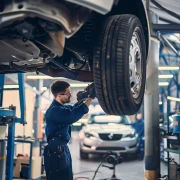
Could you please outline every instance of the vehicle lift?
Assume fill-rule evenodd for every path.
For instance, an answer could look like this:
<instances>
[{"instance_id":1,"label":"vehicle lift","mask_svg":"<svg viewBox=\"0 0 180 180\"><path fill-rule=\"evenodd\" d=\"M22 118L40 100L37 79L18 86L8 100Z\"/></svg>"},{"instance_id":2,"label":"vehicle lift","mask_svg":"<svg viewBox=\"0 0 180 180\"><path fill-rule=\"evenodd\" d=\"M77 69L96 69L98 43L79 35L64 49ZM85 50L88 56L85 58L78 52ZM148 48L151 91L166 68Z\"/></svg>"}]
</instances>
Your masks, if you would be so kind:
<instances>
[{"instance_id":1,"label":"vehicle lift","mask_svg":"<svg viewBox=\"0 0 180 180\"><path fill-rule=\"evenodd\" d=\"M0 133L2 128L4 131L5 129L4 127L8 125L8 130L7 145L7 154L5 149L6 145L5 138L1 140L1 136L0 139L0 180L12 180L13 178L14 159L14 155L15 129L15 124L18 123L23 124L23 125L27 123L25 119L26 111L25 99L24 80L24 74L20 73L18 75L18 82L19 88L5 89L4 87L5 75L3 74L0 75ZM6 90L19 90L20 108L20 118L16 118L16 107L12 105L6 108L2 107L3 99L3 91ZM1 147L4 147L4 154L2 157ZM5 158L6 160L6 171L4 166L3 168L3 165L5 165ZM6 153L7 155L7 157L6 158Z\"/></svg>"}]
</instances>

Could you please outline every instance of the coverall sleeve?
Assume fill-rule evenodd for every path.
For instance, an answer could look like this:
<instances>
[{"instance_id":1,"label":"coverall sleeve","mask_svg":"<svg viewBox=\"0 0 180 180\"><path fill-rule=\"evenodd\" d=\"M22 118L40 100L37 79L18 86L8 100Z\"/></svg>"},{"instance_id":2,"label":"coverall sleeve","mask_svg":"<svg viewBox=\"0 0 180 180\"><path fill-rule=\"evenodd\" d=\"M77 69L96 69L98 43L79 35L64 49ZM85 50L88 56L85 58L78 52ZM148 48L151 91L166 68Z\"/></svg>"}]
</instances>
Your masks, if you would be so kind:
<instances>
[{"instance_id":1,"label":"coverall sleeve","mask_svg":"<svg viewBox=\"0 0 180 180\"><path fill-rule=\"evenodd\" d=\"M132 125L130 126L135 127L135 123L137 122L132 122L134 123L127 123L124 125Z\"/></svg>"},{"instance_id":2,"label":"coverall sleeve","mask_svg":"<svg viewBox=\"0 0 180 180\"><path fill-rule=\"evenodd\" d=\"M58 107L53 107L52 112L51 110L52 117L53 115L53 120L54 120L60 124L63 124L68 125L72 124L80 119L84 114L88 113L89 110L87 106L84 103L80 104L81 105L74 107L73 105L71 108L66 106L62 108Z\"/></svg>"}]
</instances>

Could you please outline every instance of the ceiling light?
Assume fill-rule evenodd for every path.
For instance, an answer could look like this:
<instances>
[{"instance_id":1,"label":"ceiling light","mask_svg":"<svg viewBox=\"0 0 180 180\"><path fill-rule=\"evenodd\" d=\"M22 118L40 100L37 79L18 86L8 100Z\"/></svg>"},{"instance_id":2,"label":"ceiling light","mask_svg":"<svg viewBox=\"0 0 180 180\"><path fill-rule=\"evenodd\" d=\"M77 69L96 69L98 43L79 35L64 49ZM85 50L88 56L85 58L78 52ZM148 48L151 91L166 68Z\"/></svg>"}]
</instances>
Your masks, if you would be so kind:
<instances>
[{"instance_id":1,"label":"ceiling light","mask_svg":"<svg viewBox=\"0 0 180 180\"><path fill-rule=\"evenodd\" d=\"M179 70L179 67L177 66L161 66L163 67L158 67L159 70Z\"/></svg>"},{"instance_id":2,"label":"ceiling light","mask_svg":"<svg viewBox=\"0 0 180 180\"><path fill-rule=\"evenodd\" d=\"M19 88L19 85L4 85L4 88L8 89L13 88Z\"/></svg>"},{"instance_id":3,"label":"ceiling light","mask_svg":"<svg viewBox=\"0 0 180 180\"><path fill-rule=\"evenodd\" d=\"M47 87L42 87L41 89L42 91L47 90ZM35 87L33 87L33 90L37 90L37 88Z\"/></svg>"},{"instance_id":4,"label":"ceiling light","mask_svg":"<svg viewBox=\"0 0 180 180\"><path fill-rule=\"evenodd\" d=\"M42 87L41 90L46 91L47 89L47 87Z\"/></svg>"},{"instance_id":5,"label":"ceiling light","mask_svg":"<svg viewBox=\"0 0 180 180\"><path fill-rule=\"evenodd\" d=\"M158 75L158 78L162 79L163 78L172 78L174 76L170 74L167 75Z\"/></svg>"},{"instance_id":6,"label":"ceiling light","mask_svg":"<svg viewBox=\"0 0 180 180\"><path fill-rule=\"evenodd\" d=\"M73 123L73 126L81 126L81 123L77 122Z\"/></svg>"},{"instance_id":7,"label":"ceiling light","mask_svg":"<svg viewBox=\"0 0 180 180\"><path fill-rule=\"evenodd\" d=\"M180 102L180 98L178 98L167 96L167 99L174 101L176 101Z\"/></svg>"},{"instance_id":8,"label":"ceiling light","mask_svg":"<svg viewBox=\"0 0 180 180\"><path fill-rule=\"evenodd\" d=\"M159 101L159 105L162 105L162 101Z\"/></svg>"},{"instance_id":9,"label":"ceiling light","mask_svg":"<svg viewBox=\"0 0 180 180\"><path fill-rule=\"evenodd\" d=\"M67 78L61 77L54 77L43 75L27 75L27 77L26 75L27 79L46 79L44 80L48 79L46 80L51 79L55 79L53 80L57 79L61 79L62 80Z\"/></svg>"},{"instance_id":10,"label":"ceiling light","mask_svg":"<svg viewBox=\"0 0 180 180\"><path fill-rule=\"evenodd\" d=\"M70 87L86 87L90 84L86 83L81 83L83 84L70 84Z\"/></svg>"},{"instance_id":11,"label":"ceiling light","mask_svg":"<svg viewBox=\"0 0 180 180\"><path fill-rule=\"evenodd\" d=\"M168 86L170 84L167 82L159 82L159 84L158 82L159 86Z\"/></svg>"}]
</instances>

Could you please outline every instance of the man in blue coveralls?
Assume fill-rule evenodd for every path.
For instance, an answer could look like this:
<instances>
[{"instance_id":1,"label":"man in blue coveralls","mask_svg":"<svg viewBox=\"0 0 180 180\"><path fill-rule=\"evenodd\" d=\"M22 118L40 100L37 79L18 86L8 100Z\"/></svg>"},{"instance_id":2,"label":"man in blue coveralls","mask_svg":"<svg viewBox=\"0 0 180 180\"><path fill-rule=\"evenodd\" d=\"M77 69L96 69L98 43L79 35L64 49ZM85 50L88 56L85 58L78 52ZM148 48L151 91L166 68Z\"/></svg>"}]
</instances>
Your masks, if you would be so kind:
<instances>
[{"instance_id":1,"label":"man in blue coveralls","mask_svg":"<svg viewBox=\"0 0 180 180\"><path fill-rule=\"evenodd\" d=\"M96 97L94 87L91 91L89 96L85 102L76 103L74 106L66 105L65 104L70 102L71 95L70 88L70 84L64 81L57 81L52 84L51 89L52 94L54 95L54 99L52 103L46 112L45 116L46 122L46 135L48 144L44 150L44 160L46 175L47 180L73 180L72 165L71 155L67 145L70 139L71 135L71 127L70 125L79 120L84 114L88 113L88 108L92 101Z\"/></svg>"}]
</instances>

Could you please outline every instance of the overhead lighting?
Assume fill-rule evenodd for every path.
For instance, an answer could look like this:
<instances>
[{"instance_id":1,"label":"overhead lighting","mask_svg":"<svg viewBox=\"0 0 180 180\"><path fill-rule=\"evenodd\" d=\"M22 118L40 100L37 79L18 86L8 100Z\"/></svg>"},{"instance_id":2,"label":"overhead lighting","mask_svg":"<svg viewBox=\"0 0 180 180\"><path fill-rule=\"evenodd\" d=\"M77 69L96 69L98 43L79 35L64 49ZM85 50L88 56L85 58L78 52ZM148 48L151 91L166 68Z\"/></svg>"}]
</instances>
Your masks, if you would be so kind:
<instances>
[{"instance_id":1,"label":"overhead lighting","mask_svg":"<svg viewBox=\"0 0 180 180\"><path fill-rule=\"evenodd\" d=\"M179 67L177 66L161 66L163 67L158 67L159 70L179 70Z\"/></svg>"},{"instance_id":2,"label":"overhead lighting","mask_svg":"<svg viewBox=\"0 0 180 180\"><path fill-rule=\"evenodd\" d=\"M61 79L62 80L67 78L61 77L54 77L43 75L27 75L27 77L26 75L27 79L44 79L45 80L52 79L56 80L57 79Z\"/></svg>"},{"instance_id":3,"label":"overhead lighting","mask_svg":"<svg viewBox=\"0 0 180 180\"><path fill-rule=\"evenodd\" d=\"M158 82L159 86L168 86L170 84L167 82L159 82L159 84Z\"/></svg>"},{"instance_id":4,"label":"overhead lighting","mask_svg":"<svg viewBox=\"0 0 180 180\"><path fill-rule=\"evenodd\" d=\"M165 78L172 78L174 76L170 74L167 75L158 75L158 78L162 79Z\"/></svg>"},{"instance_id":5,"label":"overhead lighting","mask_svg":"<svg viewBox=\"0 0 180 180\"><path fill-rule=\"evenodd\" d=\"M19 85L4 85L4 88L8 89L13 88L19 88Z\"/></svg>"},{"instance_id":6,"label":"overhead lighting","mask_svg":"<svg viewBox=\"0 0 180 180\"><path fill-rule=\"evenodd\" d=\"M162 105L162 101L159 101L159 105Z\"/></svg>"},{"instance_id":7,"label":"overhead lighting","mask_svg":"<svg viewBox=\"0 0 180 180\"><path fill-rule=\"evenodd\" d=\"M46 91L47 89L47 87L42 87L41 90Z\"/></svg>"},{"instance_id":8,"label":"overhead lighting","mask_svg":"<svg viewBox=\"0 0 180 180\"><path fill-rule=\"evenodd\" d=\"M70 84L70 87L86 87L90 84L86 83L79 84L81 83L77 84Z\"/></svg>"},{"instance_id":9,"label":"overhead lighting","mask_svg":"<svg viewBox=\"0 0 180 180\"><path fill-rule=\"evenodd\" d=\"M42 87L41 89L42 91L47 90L47 87ZM35 87L33 87L33 90L37 90L37 88Z\"/></svg>"},{"instance_id":10,"label":"overhead lighting","mask_svg":"<svg viewBox=\"0 0 180 180\"><path fill-rule=\"evenodd\" d=\"M180 102L180 98L178 98L167 96L167 99L174 101L176 101Z\"/></svg>"},{"instance_id":11,"label":"overhead lighting","mask_svg":"<svg viewBox=\"0 0 180 180\"><path fill-rule=\"evenodd\" d=\"M73 123L73 126L81 126L81 123L77 122Z\"/></svg>"}]
</instances>

